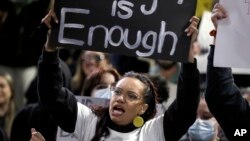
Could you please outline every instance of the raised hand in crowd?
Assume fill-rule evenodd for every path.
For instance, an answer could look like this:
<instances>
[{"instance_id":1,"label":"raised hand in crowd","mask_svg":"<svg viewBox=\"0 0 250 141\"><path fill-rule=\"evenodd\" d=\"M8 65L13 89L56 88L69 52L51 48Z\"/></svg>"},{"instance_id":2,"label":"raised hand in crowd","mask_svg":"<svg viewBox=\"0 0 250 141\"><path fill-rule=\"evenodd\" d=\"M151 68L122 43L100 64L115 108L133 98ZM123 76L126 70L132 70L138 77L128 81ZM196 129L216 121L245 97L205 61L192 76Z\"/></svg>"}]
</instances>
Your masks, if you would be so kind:
<instances>
[{"instance_id":1,"label":"raised hand in crowd","mask_svg":"<svg viewBox=\"0 0 250 141\"><path fill-rule=\"evenodd\" d=\"M191 23L187 29L185 29L186 34L187 32L187 36L188 36L192 35L191 40L190 49L188 61L191 63L194 63L195 57L195 53L193 49L193 44L196 39L197 39L198 33L198 29L197 29L200 19L198 17L194 16L190 19L190 23Z\"/></svg>"},{"instance_id":2,"label":"raised hand in crowd","mask_svg":"<svg viewBox=\"0 0 250 141\"><path fill-rule=\"evenodd\" d=\"M239 89L234 82L234 78L233 77L231 68L215 67L213 66L214 56L214 52L215 46L212 44L208 58L207 71L207 86L205 94L206 101L208 105L210 111L214 116L222 128L225 133L226 137L231 141L238 140L250 140L250 133L244 134L244 137L238 136L240 131L239 130L243 129L250 132L250 110L249 103L243 98ZM218 21L227 17L228 17L226 10L221 4L217 3L214 7L212 11L212 15L211 20L217 29Z\"/></svg>"},{"instance_id":3,"label":"raised hand in crowd","mask_svg":"<svg viewBox=\"0 0 250 141\"><path fill-rule=\"evenodd\" d=\"M52 10L50 10L48 14L43 18L41 22L45 24L46 24L46 26L50 29L51 29L53 24L51 23L55 23L58 24L58 22L59 22L57 17L54 11ZM48 39L45 46L45 50L49 52L52 52L56 50L58 48L56 47L55 47L50 44L49 45L49 41ZM48 34L48 38L49 38L50 32L49 30Z\"/></svg>"},{"instance_id":4,"label":"raised hand in crowd","mask_svg":"<svg viewBox=\"0 0 250 141\"><path fill-rule=\"evenodd\" d=\"M214 6L213 11L212 9L212 14L211 19L216 29L217 29L218 21L219 20L223 19L227 17L227 13L225 9L220 3L216 3Z\"/></svg>"}]
</instances>

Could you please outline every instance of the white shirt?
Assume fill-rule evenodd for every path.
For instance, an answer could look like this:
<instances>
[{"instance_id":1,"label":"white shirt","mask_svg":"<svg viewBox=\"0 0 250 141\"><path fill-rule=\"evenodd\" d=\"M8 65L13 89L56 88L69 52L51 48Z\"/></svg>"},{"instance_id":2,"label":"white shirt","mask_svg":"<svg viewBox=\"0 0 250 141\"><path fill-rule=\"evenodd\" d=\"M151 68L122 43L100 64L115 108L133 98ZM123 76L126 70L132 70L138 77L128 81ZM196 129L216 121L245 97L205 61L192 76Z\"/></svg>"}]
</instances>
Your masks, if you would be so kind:
<instances>
[{"instance_id":1,"label":"white shirt","mask_svg":"<svg viewBox=\"0 0 250 141\"><path fill-rule=\"evenodd\" d=\"M163 127L163 114L155 118L148 121L140 128L139 128L127 133L124 133L113 130L109 128L110 134L109 136L105 138L101 138L101 140L99 141L165 141ZM80 141L89 141L93 138L95 134L96 126L98 119L98 118L89 108L82 104L78 102L77 104L78 108L77 118L76 127L74 133L78 139Z\"/></svg>"}]
</instances>

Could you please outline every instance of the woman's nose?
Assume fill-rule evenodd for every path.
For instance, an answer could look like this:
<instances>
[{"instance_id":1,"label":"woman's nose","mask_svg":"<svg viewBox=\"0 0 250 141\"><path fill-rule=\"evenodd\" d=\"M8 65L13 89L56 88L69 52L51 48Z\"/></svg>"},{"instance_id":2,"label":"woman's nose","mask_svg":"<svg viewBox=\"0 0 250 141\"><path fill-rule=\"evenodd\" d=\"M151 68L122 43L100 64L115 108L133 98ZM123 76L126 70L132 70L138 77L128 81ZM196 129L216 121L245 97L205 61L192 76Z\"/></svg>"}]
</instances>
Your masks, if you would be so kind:
<instances>
[{"instance_id":1,"label":"woman's nose","mask_svg":"<svg viewBox=\"0 0 250 141\"><path fill-rule=\"evenodd\" d=\"M126 102L125 101L125 98L123 94L122 94L118 96L117 95L116 101L122 103Z\"/></svg>"}]
</instances>

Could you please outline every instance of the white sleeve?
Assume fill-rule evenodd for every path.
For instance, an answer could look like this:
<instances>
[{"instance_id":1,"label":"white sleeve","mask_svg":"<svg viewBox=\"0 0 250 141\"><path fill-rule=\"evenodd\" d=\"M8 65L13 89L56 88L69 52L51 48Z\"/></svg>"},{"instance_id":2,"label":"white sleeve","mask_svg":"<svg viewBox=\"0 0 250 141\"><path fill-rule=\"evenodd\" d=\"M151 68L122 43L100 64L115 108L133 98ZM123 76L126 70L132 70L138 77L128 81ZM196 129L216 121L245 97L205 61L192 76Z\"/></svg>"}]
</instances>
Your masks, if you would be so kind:
<instances>
[{"instance_id":1,"label":"white sleeve","mask_svg":"<svg viewBox=\"0 0 250 141\"><path fill-rule=\"evenodd\" d=\"M140 137L140 141L151 141L155 140L160 141L165 141L163 126L163 122L164 114L160 115L156 118L154 118L150 120L145 123L141 130Z\"/></svg>"},{"instance_id":2,"label":"white sleeve","mask_svg":"<svg viewBox=\"0 0 250 141\"><path fill-rule=\"evenodd\" d=\"M91 110L91 109L84 105L78 102L77 103L78 110L77 113L77 120L74 133L78 139L78 140L82 141L89 140L94 136L97 122L98 118Z\"/></svg>"}]
</instances>

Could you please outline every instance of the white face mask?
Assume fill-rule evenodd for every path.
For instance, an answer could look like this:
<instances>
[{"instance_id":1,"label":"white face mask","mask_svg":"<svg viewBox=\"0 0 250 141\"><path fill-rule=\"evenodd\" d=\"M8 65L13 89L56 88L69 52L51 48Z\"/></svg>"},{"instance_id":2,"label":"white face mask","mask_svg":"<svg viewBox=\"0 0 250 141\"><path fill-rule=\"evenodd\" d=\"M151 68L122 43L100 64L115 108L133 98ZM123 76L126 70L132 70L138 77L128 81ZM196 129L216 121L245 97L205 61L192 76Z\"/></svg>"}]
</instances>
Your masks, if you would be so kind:
<instances>
[{"instance_id":1,"label":"white face mask","mask_svg":"<svg viewBox=\"0 0 250 141\"><path fill-rule=\"evenodd\" d=\"M188 133L190 137L191 140L194 141L212 141L214 137L215 133L215 130L213 125L210 121L206 120L197 119L193 125L188 129Z\"/></svg>"},{"instance_id":2,"label":"white face mask","mask_svg":"<svg viewBox=\"0 0 250 141\"><path fill-rule=\"evenodd\" d=\"M110 99L111 95L111 91L109 87L108 88L100 89L94 91L92 96L98 98L103 98Z\"/></svg>"}]
</instances>

